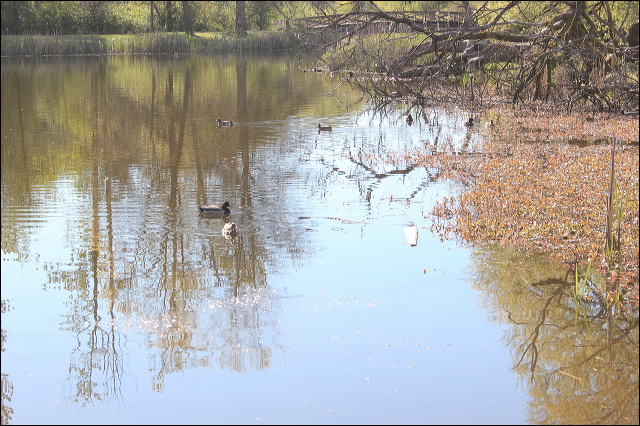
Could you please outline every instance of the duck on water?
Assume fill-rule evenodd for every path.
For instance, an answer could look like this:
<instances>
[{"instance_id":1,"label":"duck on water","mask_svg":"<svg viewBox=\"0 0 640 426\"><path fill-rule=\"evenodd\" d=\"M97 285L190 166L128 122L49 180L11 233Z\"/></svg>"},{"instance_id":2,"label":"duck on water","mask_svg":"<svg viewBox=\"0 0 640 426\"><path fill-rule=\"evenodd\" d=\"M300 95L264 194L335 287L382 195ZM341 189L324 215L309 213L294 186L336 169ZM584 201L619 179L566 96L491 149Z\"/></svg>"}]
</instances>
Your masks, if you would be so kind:
<instances>
[{"instance_id":1,"label":"duck on water","mask_svg":"<svg viewBox=\"0 0 640 426\"><path fill-rule=\"evenodd\" d=\"M226 121L219 119L221 118L217 118L216 121L218 127L223 126L224 126L228 127L233 126L233 122L229 120L230 121Z\"/></svg>"},{"instance_id":2,"label":"duck on water","mask_svg":"<svg viewBox=\"0 0 640 426\"><path fill-rule=\"evenodd\" d=\"M229 210L230 204L227 200L222 206L214 205L203 205L198 207L199 212L203 213L227 215L231 213L230 208Z\"/></svg>"}]
</instances>

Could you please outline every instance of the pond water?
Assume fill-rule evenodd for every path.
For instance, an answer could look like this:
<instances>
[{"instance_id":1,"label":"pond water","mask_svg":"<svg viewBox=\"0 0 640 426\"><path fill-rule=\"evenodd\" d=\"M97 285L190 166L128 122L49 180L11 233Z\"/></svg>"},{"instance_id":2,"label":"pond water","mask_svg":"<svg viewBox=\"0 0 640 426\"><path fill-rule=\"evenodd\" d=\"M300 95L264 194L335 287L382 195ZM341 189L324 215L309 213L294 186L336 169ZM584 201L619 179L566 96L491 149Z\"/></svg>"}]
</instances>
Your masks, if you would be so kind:
<instances>
[{"instance_id":1,"label":"pond water","mask_svg":"<svg viewBox=\"0 0 640 426\"><path fill-rule=\"evenodd\" d=\"M638 319L608 315L576 301L567 270L504 247L468 247L432 233L429 212L435 202L460 190L455 183L436 179L434 171L387 158L409 149L481 150L484 129L465 129L468 112L461 110L417 110L401 103L378 109L339 76L305 71L316 63L284 54L276 56L218 55L213 56L2 59L2 424L409 424L638 423ZM198 213L198 204L231 204L229 217ZM226 238L220 230L228 220L239 226L239 236ZM231 127L216 127L215 118L234 121ZM318 132L318 123L334 126L332 132ZM410 111L416 121L410 127L403 119ZM404 231L417 230L417 245Z\"/></svg>"}]
</instances>

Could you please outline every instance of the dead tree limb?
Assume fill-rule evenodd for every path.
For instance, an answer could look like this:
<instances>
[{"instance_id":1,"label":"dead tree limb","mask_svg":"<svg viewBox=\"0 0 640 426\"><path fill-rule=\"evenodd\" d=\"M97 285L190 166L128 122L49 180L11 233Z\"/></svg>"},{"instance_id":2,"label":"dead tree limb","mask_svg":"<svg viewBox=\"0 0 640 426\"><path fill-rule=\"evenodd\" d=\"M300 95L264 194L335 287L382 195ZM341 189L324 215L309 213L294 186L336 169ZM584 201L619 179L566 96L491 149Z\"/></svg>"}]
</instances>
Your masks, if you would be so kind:
<instances>
[{"instance_id":1,"label":"dead tree limb","mask_svg":"<svg viewBox=\"0 0 640 426\"><path fill-rule=\"evenodd\" d=\"M461 12L442 26L437 14L423 14L421 20L406 14L382 11L374 2L356 2L359 9L340 14L330 8L318 13L322 19L313 31L336 34L321 45L324 63L330 70L348 70L354 75L371 77L365 85L362 79L353 79L373 93L385 96L396 90L388 81L396 81L415 102L424 100L424 83L450 83L452 77L464 82L470 76L494 86L482 93L494 93L514 103L544 100L575 107L579 104L601 110L616 111L638 103L638 74L637 23L624 34L609 2L592 2L578 1L547 3L513 1L500 8L489 9L486 1L473 10L470 2L460 2ZM629 6L626 16L637 19L637 11Z\"/></svg>"}]
</instances>

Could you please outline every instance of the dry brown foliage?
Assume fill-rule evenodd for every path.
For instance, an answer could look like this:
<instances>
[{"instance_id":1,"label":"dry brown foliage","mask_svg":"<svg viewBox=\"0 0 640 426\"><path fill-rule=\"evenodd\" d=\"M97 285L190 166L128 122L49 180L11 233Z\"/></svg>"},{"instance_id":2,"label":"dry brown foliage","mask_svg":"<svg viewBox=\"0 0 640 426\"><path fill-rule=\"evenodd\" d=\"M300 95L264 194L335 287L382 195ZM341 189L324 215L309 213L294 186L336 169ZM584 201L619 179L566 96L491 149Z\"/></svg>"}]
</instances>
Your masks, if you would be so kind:
<instances>
[{"instance_id":1,"label":"dry brown foliage","mask_svg":"<svg viewBox=\"0 0 640 426\"><path fill-rule=\"evenodd\" d=\"M538 142L559 141L589 143L607 141L612 137L628 144L638 144L639 139L638 130L638 116L625 116L618 114L593 114L585 112L577 114L560 114L547 111L536 111L517 109L505 108L491 110L486 113L488 119L493 118L496 125L492 131L492 136L496 139L508 141L517 141Z\"/></svg>"},{"instance_id":2,"label":"dry brown foliage","mask_svg":"<svg viewBox=\"0 0 640 426\"><path fill-rule=\"evenodd\" d=\"M408 153L403 160L413 164L441 170L440 176L458 180L463 183L463 189L456 195L438 202L429 215L433 220L433 230L446 238L457 237L468 243L493 242L514 245L529 252L546 253L560 260L569 267L584 266L590 260L612 281L619 280L621 292L627 308L638 309L639 179L638 118L604 115L594 117L535 115L519 115L514 111L494 111L489 113L497 119L495 128L481 130L487 134L482 155L417 152ZM613 259L607 256L605 240L606 226L606 201L609 187L611 144L594 143L612 136L623 143L616 145L615 171L623 206L621 247ZM582 144L562 142L580 140Z\"/></svg>"}]
</instances>

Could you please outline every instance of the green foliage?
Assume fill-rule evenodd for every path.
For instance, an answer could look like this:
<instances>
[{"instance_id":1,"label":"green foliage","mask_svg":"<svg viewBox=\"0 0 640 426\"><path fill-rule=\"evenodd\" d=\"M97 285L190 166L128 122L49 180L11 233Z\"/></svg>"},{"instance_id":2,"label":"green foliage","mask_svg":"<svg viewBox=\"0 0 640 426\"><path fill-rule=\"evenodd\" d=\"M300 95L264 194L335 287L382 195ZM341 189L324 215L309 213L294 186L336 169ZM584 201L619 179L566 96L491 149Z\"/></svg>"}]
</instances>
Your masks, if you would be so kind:
<instances>
[{"instance_id":1,"label":"green foliage","mask_svg":"<svg viewBox=\"0 0 640 426\"><path fill-rule=\"evenodd\" d=\"M13 1L2 1L1 30L3 35L48 34L66 35L73 34L125 34L149 32L151 19L151 10L149 2L126 1L111 2L97 1L39 1L35 2ZM266 30L285 27L286 22L291 28L293 20L314 15L317 11L310 2L265 2L251 1L246 3L247 22L249 29ZM192 24L194 31L233 31L235 27L235 1L217 1L213 2L189 2L191 10ZM155 1L154 31L184 31L183 12L182 2L165 2Z\"/></svg>"},{"instance_id":2,"label":"green foliage","mask_svg":"<svg viewBox=\"0 0 640 426\"><path fill-rule=\"evenodd\" d=\"M470 78L469 74L465 72L465 73L462 74L460 78L460 82L462 87L466 87L470 79Z\"/></svg>"},{"instance_id":3,"label":"green foliage","mask_svg":"<svg viewBox=\"0 0 640 426\"><path fill-rule=\"evenodd\" d=\"M229 31L233 30L235 23L235 7L234 2L226 1L218 1L214 2L199 2L198 7L192 8L192 15L194 23L194 31Z\"/></svg>"},{"instance_id":4,"label":"green foliage","mask_svg":"<svg viewBox=\"0 0 640 426\"><path fill-rule=\"evenodd\" d=\"M263 30L272 29L272 23L275 17L275 10L271 2L263 1L255 1L251 2L247 2L247 20L249 28L254 29Z\"/></svg>"},{"instance_id":5,"label":"green foliage","mask_svg":"<svg viewBox=\"0 0 640 426\"><path fill-rule=\"evenodd\" d=\"M113 2L93 1L2 1L1 30L3 35L30 34L124 34L150 31L150 2L124 1ZM246 3L247 17L249 29L264 30L291 26L293 20L316 15L319 8L328 13L346 13L356 8L370 10L376 9L367 2L304 2L300 1L280 2L263 2L251 1ZM235 1L216 1L212 2L190 2L193 27L195 31L233 31L235 27ZM154 25L158 31L183 31L182 8L181 2L154 2L156 9ZM554 16L555 12L547 7L545 3L529 1L511 9L504 15L503 19L533 22L542 22ZM385 11L415 10L432 11L460 10L459 5L455 2L438 1L428 2L389 1L376 3L377 7ZM623 32L638 19L638 2L608 2L618 30ZM500 1L486 3L487 12L503 7L511 2ZM603 8L603 2L587 2L587 8ZM491 19L494 15L489 13L479 17L479 24ZM596 26L601 24L594 19ZM167 4L173 5L169 10ZM608 31L605 27L599 30Z\"/></svg>"},{"instance_id":6,"label":"green foliage","mask_svg":"<svg viewBox=\"0 0 640 426\"><path fill-rule=\"evenodd\" d=\"M80 8L75 6L77 2L49 2L44 1L40 2L33 2L34 8L35 22L31 25L35 25L34 31L39 33L48 34L70 34L77 33L80 29L80 23L82 20L82 16L80 12Z\"/></svg>"},{"instance_id":7,"label":"green foliage","mask_svg":"<svg viewBox=\"0 0 640 426\"><path fill-rule=\"evenodd\" d=\"M114 2L114 4L108 8L107 14L107 18L110 25L104 32L98 32L98 34L110 34L127 33L131 34L149 31L149 22L150 9L146 2Z\"/></svg>"},{"instance_id":8,"label":"green foliage","mask_svg":"<svg viewBox=\"0 0 640 426\"><path fill-rule=\"evenodd\" d=\"M149 14L149 6L143 2L57 1L17 2L2 2L2 34L94 34L139 32L148 30Z\"/></svg>"}]
</instances>

